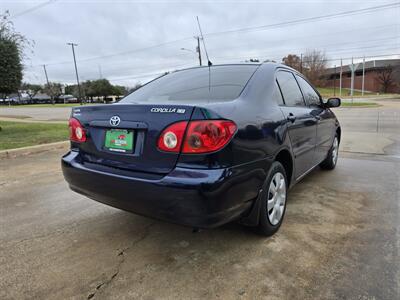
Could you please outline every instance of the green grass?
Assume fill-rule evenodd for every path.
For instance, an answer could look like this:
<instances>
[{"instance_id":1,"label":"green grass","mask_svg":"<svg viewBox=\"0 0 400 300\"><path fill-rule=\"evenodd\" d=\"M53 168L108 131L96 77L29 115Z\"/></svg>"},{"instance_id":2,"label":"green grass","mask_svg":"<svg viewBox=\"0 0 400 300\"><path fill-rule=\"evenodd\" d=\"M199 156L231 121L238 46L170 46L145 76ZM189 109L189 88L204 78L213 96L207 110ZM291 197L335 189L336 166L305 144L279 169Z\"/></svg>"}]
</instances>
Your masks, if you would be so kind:
<instances>
[{"instance_id":1,"label":"green grass","mask_svg":"<svg viewBox=\"0 0 400 300\"><path fill-rule=\"evenodd\" d=\"M352 102L354 103L348 102L341 102L341 106L344 107L376 107L380 106L379 104L372 102Z\"/></svg>"},{"instance_id":2,"label":"green grass","mask_svg":"<svg viewBox=\"0 0 400 300\"><path fill-rule=\"evenodd\" d=\"M9 108L7 107L16 108L38 108L49 107L53 108L68 107L78 107L81 105L78 103L67 103L65 104L61 103L60 103L52 105L53 104L34 104L18 105L6 106L8 105L0 106L0 107ZM86 103L88 104L84 104L84 106L87 105L103 104L101 103Z\"/></svg>"},{"instance_id":3,"label":"green grass","mask_svg":"<svg viewBox=\"0 0 400 300\"><path fill-rule=\"evenodd\" d=\"M333 88L317 88L322 97L326 98L330 97L334 97L334 93L336 96L337 97L339 97L339 88L336 88L336 92ZM343 87L342 92L342 96L343 98L350 97L350 89L344 89ZM359 91L354 91L353 95L356 97L358 97L362 96L362 93ZM376 96L376 93L372 93L366 92L365 91L364 96Z\"/></svg>"},{"instance_id":4,"label":"green grass","mask_svg":"<svg viewBox=\"0 0 400 300\"><path fill-rule=\"evenodd\" d=\"M68 140L69 136L67 124L30 123L0 121L0 125L1 129L0 134L0 150L19 148L29 146L61 141Z\"/></svg>"}]
</instances>

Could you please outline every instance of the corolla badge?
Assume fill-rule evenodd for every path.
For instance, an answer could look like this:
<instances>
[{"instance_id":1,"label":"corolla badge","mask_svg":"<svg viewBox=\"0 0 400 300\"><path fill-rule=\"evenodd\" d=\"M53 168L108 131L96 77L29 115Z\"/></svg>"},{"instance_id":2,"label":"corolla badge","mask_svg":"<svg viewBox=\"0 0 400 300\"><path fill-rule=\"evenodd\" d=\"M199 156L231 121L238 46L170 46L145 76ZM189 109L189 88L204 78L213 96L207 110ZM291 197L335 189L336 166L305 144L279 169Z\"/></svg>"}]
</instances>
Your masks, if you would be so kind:
<instances>
[{"instance_id":1,"label":"corolla badge","mask_svg":"<svg viewBox=\"0 0 400 300\"><path fill-rule=\"evenodd\" d=\"M110 119L110 125L113 126L118 126L121 120L120 117L116 116L112 116Z\"/></svg>"},{"instance_id":2,"label":"corolla badge","mask_svg":"<svg viewBox=\"0 0 400 300\"><path fill-rule=\"evenodd\" d=\"M172 108L158 107L154 107L149 110L153 113L174 113L183 114L185 113L185 109L179 108Z\"/></svg>"}]
</instances>

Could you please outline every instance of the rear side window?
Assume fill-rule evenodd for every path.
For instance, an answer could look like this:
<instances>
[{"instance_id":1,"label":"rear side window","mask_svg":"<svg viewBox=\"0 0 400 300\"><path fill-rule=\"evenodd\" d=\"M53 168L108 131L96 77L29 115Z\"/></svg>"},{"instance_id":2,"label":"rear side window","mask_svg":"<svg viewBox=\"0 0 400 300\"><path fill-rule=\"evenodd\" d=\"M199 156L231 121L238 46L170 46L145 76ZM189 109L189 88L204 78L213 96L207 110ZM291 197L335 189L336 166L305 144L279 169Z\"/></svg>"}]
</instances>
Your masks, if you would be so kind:
<instances>
[{"instance_id":1,"label":"rear side window","mask_svg":"<svg viewBox=\"0 0 400 300\"><path fill-rule=\"evenodd\" d=\"M278 105L284 105L284 101L283 100L282 95L279 88L278 84L275 80L275 86L272 97L276 101Z\"/></svg>"},{"instance_id":2,"label":"rear side window","mask_svg":"<svg viewBox=\"0 0 400 300\"><path fill-rule=\"evenodd\" d=\"M279 84L286 106L305 106L305 105L302 94L293 74L289 72L283 71L279 71L277 74L277 80Z\"/></svg>"},{"instance_id":3,"label":"rear side window","mask_svg":"<svg viewBox=\"0 0 400 300\"><path fill-rule=\"evenodd\" d=\"M301 77L297 75L296 74L296 78L300 86L303 93L305 99L308 105L310 105L317 106L321 104L319 95L316 92L308 82Z\"/></svg>"},{"instance_id":4,"label":"rear side window","mask_svg":"<svg viewBox=\"0 0 400 300\"><path fill-rule=\"evenodd\" d=\"M159 104L180 103L187 103L192 101L207 100L212 101L231 100L239 97L241 92L259 65L232 65L230 66L213 66L209 69L208 67L189 69L172 73L155 80L140 88L120 101L120 103L155 103Z\"/></svg>"}]
</instances>

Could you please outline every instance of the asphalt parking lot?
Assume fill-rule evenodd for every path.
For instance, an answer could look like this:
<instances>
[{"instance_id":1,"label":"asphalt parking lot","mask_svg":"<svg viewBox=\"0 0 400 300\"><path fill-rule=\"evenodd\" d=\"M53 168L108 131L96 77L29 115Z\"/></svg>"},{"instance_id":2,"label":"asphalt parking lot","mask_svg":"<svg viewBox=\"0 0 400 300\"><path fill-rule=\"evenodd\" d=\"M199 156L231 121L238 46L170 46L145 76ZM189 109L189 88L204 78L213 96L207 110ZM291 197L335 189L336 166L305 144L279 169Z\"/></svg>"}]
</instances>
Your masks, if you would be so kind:
<instances>
[{"instance_id":1,"label":"asphalt parking lot","mask_svg":"<svg viewBox=\"0 0 400 300\"><path fill-rule=\"evenodd\" d=\"M377 108L345 108L336 110L342 125L343 139L338 165L334 171L315 170L290 191L286 217L280 231L272 238L265 238L238 224L229 224L217 229L192 233L190 228L159 222L102 205L70 191L63 179L60 169L60 156L67 150L61 149L0 160L0 241L0 299L50 298L55 299L73 298L80 299L336 299L400 299L400 102L388 101Z\"/></svg>"}]
</instances>

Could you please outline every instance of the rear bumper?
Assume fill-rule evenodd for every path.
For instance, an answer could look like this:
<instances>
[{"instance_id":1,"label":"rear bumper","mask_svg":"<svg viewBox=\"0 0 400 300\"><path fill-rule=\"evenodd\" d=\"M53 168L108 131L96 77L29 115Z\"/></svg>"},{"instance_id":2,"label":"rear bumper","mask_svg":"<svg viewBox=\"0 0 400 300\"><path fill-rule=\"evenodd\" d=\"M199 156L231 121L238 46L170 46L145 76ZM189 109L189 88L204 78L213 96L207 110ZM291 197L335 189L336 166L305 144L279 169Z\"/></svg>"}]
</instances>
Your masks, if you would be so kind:
<instances>
[{"instance_id":1,"label":"rear bumper","mask_svg":"<svg viewBox=\"0 0 400 300\"><path fill-rule=\"evenodd\" d=\"M155 178L144 178L136 173L134 177L129 174L118 174L96 170L81 161L78 152L71 151L62 158L62 172L71 189L90 198L111 206L142 215L166 221L199 228L212 228L242 217L248 213L265 177L264 166L257 168L253 165L240 166L235 168L202 170L196 169L176 168L166 176Z\"/></svg>"}]
</instances>

